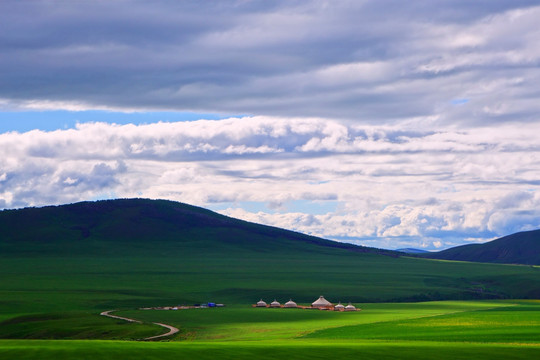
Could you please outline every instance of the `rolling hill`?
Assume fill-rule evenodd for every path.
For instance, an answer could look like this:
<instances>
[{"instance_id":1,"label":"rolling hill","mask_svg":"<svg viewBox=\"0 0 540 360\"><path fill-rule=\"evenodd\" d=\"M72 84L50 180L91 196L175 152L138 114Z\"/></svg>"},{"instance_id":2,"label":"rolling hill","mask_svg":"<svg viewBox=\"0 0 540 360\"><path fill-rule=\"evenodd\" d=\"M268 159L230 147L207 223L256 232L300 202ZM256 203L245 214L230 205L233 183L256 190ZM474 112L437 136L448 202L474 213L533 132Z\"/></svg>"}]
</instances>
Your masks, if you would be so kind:
<instances>
[{"instance_id":1,"label":"rolling hill","mask_svg":"<svg viewBox=\"0 0 540 360\"><path fill-rule=\"evenodd\" d=\"M472 244L459 246L434 253L422 254L419 256L438 259L492 263L521 264L530 265L540 265L540 230L534 230L532 231L520 232L507 236L482 244Z\"/></svg>"},{"instance_id":2,"label":"rolling hill","mask_svg":"<svg viewBox=\"0 0 540 360\"><path fill-rule=\"evenodd\" d=\"M74 256L80 253L89 254L106 255L120 246L123 252L141 247L145 248L154 242L159 242L171 246L205 248L209 250L216 248L238 248L243 250L250 249L260 252L278 248L283 249L322 247L339 248L357 252L376 253L397 256L393 251L365 247L332 241L278 228L256 224L232 218L198 207L176 202L163 200L129 199L120 199L92 202L84 202L66 205L0 211L0 246L12 253L39 253L40 256L66 254Z\"/></svg>"}]
</instances>

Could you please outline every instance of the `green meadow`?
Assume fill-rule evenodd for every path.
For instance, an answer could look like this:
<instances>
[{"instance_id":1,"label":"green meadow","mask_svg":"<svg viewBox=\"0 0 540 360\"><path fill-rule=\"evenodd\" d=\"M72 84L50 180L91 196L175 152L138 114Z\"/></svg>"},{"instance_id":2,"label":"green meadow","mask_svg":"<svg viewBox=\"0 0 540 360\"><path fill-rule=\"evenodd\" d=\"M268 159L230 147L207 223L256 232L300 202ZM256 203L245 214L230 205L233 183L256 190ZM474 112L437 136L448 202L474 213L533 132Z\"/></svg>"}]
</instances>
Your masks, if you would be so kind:
<instances>
[{"instance_id":1,"label":"green meadow","mask_svg":"<svg viewBox=\"0 0 540 360\"><path fill-rule=\"evenodd\" d=\"M150 322L162 322L178 327L182 331L175 337L180 340L220 340L227 341L272 340L306 338L340 338L333 335L323 334L330 329L345 329L358 326L362 327L368 324L401 322L403 320L437 316L503 307L508 305L503 302L484 301L472 302L448 301L440 302L408 303L379 303L357 304L362 310L354 312L340 312L305 309L265 308L253 308L245 306L236 306L227 308L175 310L144 310L119 312L121 316L140 319ZM357 338L354 332L341 338ZM317 334L322 331L323 335L318 337Z\"/></svg>"},{"instance_id":2,"label":"green meadow","mask_svg":"<svg viewBox=\"0 0 540 360\"><path fill-rule=\"evenodd\" d=\"M533 359L539 356L538 346L522 346L514 344L487 344L483 343L427 342L382 341L378 342L356 341L303 341L289 342L281 341L189 343L130 343L114 341L26 341L2 341L1 355L9 359L104 359L198 359L359 359L524 359Z\"/></svg>"},{"instance_id":3,"label":"green meadow","mask_svg":"<svg viewBox=\"0 0 540 360\"><path fill-rule=\"evenodd\" d=\"M452 358L530 358L539 354L540 342L536 332L539 326L540 303L499 299L530 296L539 282L539 269L535 267L454 262L354 253L337 249L312 250L308 254L295 252L261 253L238 250L218 253L211 250L178 248L165 251L146 249L144 257L139 250L130 249L127 256L78 256L70 258L25 256L2 258L0 264L4 276L0 286L0 358L12 359L126 359L229 358L325 358L337 356L344 358ZM291 309L257 309L250 306L262 297L268 302L276 298L283 303L291 298L302 304L309 304L322 294L330 300L355 303L363 311L347 313ZM208 301L225 302L226 308L168 311L136 310L140 307L191 304ZM170 339L154 342L140 342L135 340L163 333L164 329L151 323L160 322L178 327L181 331ZM142 320L144 324L134 324L97 315L103 310L119 309L116 314ZM416 302L422 300L445 297L477 300Z\"/></svg>"},{"instance_id":4,"label":"green meadow","mask_svg":"<svg viewBox=\"0 0 540 360\"><path fill-rule=\"evenodd\" d=\"M463 359L467 358L484 359L492 358L521 359L533 358L540 356L540 301L444 301L420 303L361 303L362 311L345 313L314 310L253 308L236 306L228 308L177 310L135 310L118 312L122 315L134 317L147 321L159 321L178 326L182 331L167 341L150 342L89 340L0 340L0 355L4 358L33 359L129 359L134 357L144 359L211 358L234 359L273 359L283 357L293 359L353 358L380 359L392 358L407 359ZM111 319L105 319L118 326L134 327L141 326Z\"/></svg>"},{"instance_id":5,"label":"green meadow","mask_svg":"<svg viewBox=\"0 0 540 360\"><path fill-rule=\"evenodd\" d=\"M135 201L88 203L64 207L0 213L3 232L0 239L0 359L90 359L267 358L308 359L327 358L481 358L531 358L539 355L540 343L536 330L540 324L540 268L532 266L473 263L404 257L392 252L337 244L304 235L229 219L207 211L172 202ZM283 303L291 298L299 304L311 304L320 294L333 302L352 302L363 311L343 313L314 310L251 308L261 297L268 302L276 299ZM166 311L137 309L144 307L187 305L207 302L225 303L225 308ZM138 340L165 332L154 321L178 327L181 331L168 339L148 342ZM115 309L119 315L144 321L139 324L103 317L99 312Z\"/></svg>"}]
</instances>

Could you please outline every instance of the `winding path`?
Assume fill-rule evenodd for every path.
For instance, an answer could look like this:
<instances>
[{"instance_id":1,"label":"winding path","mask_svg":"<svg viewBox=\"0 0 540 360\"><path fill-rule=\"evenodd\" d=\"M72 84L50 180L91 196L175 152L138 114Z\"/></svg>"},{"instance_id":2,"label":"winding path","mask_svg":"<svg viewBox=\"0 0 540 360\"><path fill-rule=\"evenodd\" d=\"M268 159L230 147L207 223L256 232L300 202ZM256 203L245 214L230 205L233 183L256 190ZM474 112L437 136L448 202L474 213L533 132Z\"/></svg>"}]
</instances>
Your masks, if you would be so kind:
<instances>
[{"instance_id":1,"label":"winding path","mask_svg":"<svg viewBox=\"0 0 540 360\"><path fill-rule=\"evenodd\" d=\"M163 327L169 330L167 333L159 335L149 337L141 339L142 340L152 340L164 337L167 337L179 332L179 329L170 325L160 323L156 323L154 322L153 324ZM100 313L100 315L112 318L126 321L136 323L142 323L141 321L134 319L113 315L111 313L118 310L107 310L109 311L104 311Z\"/></svg>"},{"instance_id":2,"label":"winding path","mask_svg":"<svg viewBox=\"0 0 540 360\"><path fill-rule=\"evenodd\" d=\"M152 323L163 327L164 327L170 330L168 332L164 334L154 336L143 339L144 340L152 340L157 338L166 337L174 334L178 332L180 330L170 325L159 323Z\"/></svg>"}]
</instances>

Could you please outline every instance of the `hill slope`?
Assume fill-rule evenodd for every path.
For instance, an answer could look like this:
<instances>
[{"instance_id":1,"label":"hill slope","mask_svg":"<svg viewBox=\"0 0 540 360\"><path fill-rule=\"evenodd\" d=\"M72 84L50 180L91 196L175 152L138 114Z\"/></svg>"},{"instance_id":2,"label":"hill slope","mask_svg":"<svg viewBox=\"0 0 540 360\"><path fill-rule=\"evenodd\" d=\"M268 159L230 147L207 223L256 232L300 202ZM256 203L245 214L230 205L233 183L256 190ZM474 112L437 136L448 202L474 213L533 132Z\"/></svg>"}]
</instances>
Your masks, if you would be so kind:
<instances>
[{"instance_id":1,"label":"hill slope","mask_svg":"<svg viewBox=\"0 0 540 360\"><path fill-rule=\"evenodd\" d=\"M434 253L423 254L420 256L436 259L467 261L493 263L540 265L540 230L533 230L535 231L520 232L482 244L473 244L460 246Z\"/></svg>"},{"instance_id":2,"label":"hill slope","mask_svg":"<svg viewBox=\"0 0 540 360\"><path fill-rule=\"evenodd\" d=\"M202 208L181 203L163 200L127 199L92 202L84 202L68 205L0 211L0 246L12 253L38 253L42 256L65 253L74 256L78 254L93 254L102 255L115 250L116 245L122 245L125 251L157 241L185 247L204 247L208 248L221 247L248 249L260 251L279 248L324 247L339 248L359 252L380 253L397 256L395 252L336 242L278 228L256 224L224 216Z\"/></svg>"}]
</instances>

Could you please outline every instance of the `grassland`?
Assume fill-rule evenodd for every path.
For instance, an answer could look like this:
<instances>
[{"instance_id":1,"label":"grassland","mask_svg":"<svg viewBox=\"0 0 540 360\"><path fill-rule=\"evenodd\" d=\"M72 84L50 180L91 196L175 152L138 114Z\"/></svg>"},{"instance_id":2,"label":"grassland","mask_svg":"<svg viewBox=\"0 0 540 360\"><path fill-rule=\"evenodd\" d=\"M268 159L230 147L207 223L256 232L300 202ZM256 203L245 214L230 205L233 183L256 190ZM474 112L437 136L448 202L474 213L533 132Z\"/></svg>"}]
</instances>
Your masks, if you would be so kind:
<instances>
[{"instance_id":1,"label":"grassland","mask_svg":"<svg viewBox=\"0 0 540 360\"><path fill-rule=\"evenodd\" d=\"M536 332L540 310L538 303L492 300L409 303L403 300L432 296L481 297L496 296L512 290L527 295L531 290L530 284L538 280L538 269L532 267L451 262L350 253L331 249L301 257L294 253L280 253L279 261L268 259L268 253L240 252L221 258L215 254L211 263L204 263L202 253L191 249L188 256L179 249L160 255L147 249L145 258L132 249L129 256L77 257L72 259L49 257L14 257L0 261L3 273L8 275L0 283L0 339L0 358L35 359L126 359L135 357L143 359L212 358L289 358L389 358L530 358L539 356L539 340ZM338 313L308 310L272 309L255 309L248 306L262 297L269 301L278 298L282 303L291 297L299 303L310 303L321 293L331 300L352 301L364 310L356 313ZM137 307L188 304L205 301L223 302L228 306L221 309L178 311L137 311ZM162 333L163 329L150 322L163 322L177 327L182 331L169 342L154 344L131 341ZM99 311L120 308L117 314L143 320L145 324L135 324L99 317ZM367 303L364 299L401 300L396 303Z\"/></svg>"},{"instance_id":2,"label":"grassland","mask_svg":"<svg viewBox=\"0 0 540 360\"><path fill-rule=\"evenodd\" d=\"M330 358L401 359L526 359L537 358L540 354L540 301L447 301L443 302L389 304L362 304L363 312L343 313L287 309L257 309L246 307L237 307L218 309L168 311L127 311L120 313L151 321L163 321L183 327L183 332L168 342L89 341L0 340L0 356L4 358L31 359L156 359L196 358L201 359L279 359L326 359Z\"/></svg>"},{"instance_id":3,"label":"grassland","mask_svg":"<svg viewBox=\"0 0 540 360\"><path fill-rule=\"evenodd\" d=\"M540 271L539 267L445 261L404 257L371 249L330 246L327 241L271 228L225 219L209 212L166 203L126 202L130 206L106 203L107 216L93 208L42 212L32 209L31 220L9 211L10 222L0 213L4 228L15 218L19 232L11 228L0 235L0 358L89 358L240 358L322 358L347 357L382 358L387 354L401 358L432 358L452 350L453 358L483 358L510 355L526 358L538 353L538 340L532 329L538 326L538 304L499 299L540 298ZM299 303L309 303L322 294L332 301L351 301L364 308L363 312L342 314L314 311L253 309L248 306L259 299L287 301L290 297ZM224 302L227 308L200 311L137 311L139 307L202 303L207 301ZM151 322L161 322L177 326L182 331L166 343L141 343L134 340L158 334L164 330ZM98 316L99 312L119 308L118 314L143 320L144 324L133 324ZM450 299L454 302L413 302Z\"/></svg>"},{"instance_id":4,"label":"grassland","mask_svg":"<svg viewBox=\"0 0 540 360\"><path fill-rule=\"evenodd\" d=\"M190 304L212 301L239 306L253 303L263 296L268 302L276 298L286 302L290 297L300 303L309 303L322 293L331 300L352 301L356 303L379 302L404 302L443 299L476 299L533 297L540 289L540 271L537 267L454 262L386 256L345 251L341 249L313 247L301 252L290 247L268 250L255 251L216 243L208 247L178 245L155 240L151 246L137 243L129 246L109 244L110 252L99 256L78 254L71 257L40 256L33 254L0 257L0 271L3 276L0 282L0 338L53 339L136 339L157 334L162 329L149 325L136 329L124 324L107 325L106 319L95 318L101 311L113 309L135 309L139 307Z\"/></svg>"},{"instance_id":5,"label":"grassland","mask_svg":"<svg viewBox=\"0 0 540 360\"><path fill-rule=\"evenodd\" d=\"M40 359L44 360L75 359L112 359L116 360L133 359L153 359L157 360L180 359L377 359L530 359L538 358L540 353L537 346L522 346L514 344L496 344L441 342L411 342L401 341L377 342L359 341L355 342L343 341L298 341L294 342L274 341L248 342L159 343L132 343L111 341L32 341L1 341L0 354L7 359Z\"/></svg>"},{"instance_id":6,"label":"grassland","mask_svg":"<svg viewBox=\"0 0 540 360\"><path fill-rule=\"evenodd\" d=\"M505 308L509 305L503 302L489 301L443 301L441 302L407 303L379 303L357 304L364 310L355 312L341 312L295 309L252 308L244 306L237 306L221 309L202 309L171 311L149 310L127 311L119 312L120 315L144 320L148 322L165 322L182 329L175 339L198 340L244 341L253 340L273 340L296 339L301 337L312 338L339 338L338 336L325 334L317 337L318 332L331 331L327 329L345 329L382 323L391 324L411 319L429 318L452 314L477 312L481 310L495 309L501 307ZM349 336L340 337L354 339L358 338L353 330Z\"/></svg>"}]
</instances>

